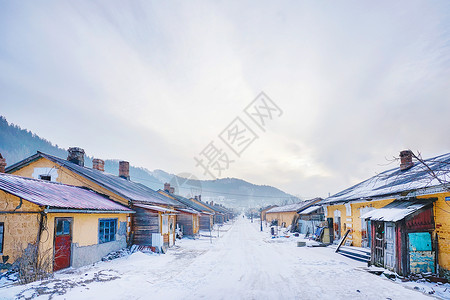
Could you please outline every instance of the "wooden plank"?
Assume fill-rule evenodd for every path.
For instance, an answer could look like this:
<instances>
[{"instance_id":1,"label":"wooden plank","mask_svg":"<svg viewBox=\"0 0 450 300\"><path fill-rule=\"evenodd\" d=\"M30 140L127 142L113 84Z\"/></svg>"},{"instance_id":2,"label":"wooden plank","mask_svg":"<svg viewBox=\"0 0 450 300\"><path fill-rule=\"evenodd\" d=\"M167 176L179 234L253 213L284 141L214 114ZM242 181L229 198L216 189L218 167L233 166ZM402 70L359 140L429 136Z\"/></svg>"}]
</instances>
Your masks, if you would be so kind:
<instances>
[{"instance_id":1,"label":"wooden plank","mask_svg":"<svg viewBox=\"0 0 450 300\"><path fill-rule=\"evenodd\" d=\"M338 252L340 247L342 246L344 242L351 230L349 229L348 229L345 234L343 238L341 240L338 246L335 251L336 253Z\"/></svg>"}]
</instances>

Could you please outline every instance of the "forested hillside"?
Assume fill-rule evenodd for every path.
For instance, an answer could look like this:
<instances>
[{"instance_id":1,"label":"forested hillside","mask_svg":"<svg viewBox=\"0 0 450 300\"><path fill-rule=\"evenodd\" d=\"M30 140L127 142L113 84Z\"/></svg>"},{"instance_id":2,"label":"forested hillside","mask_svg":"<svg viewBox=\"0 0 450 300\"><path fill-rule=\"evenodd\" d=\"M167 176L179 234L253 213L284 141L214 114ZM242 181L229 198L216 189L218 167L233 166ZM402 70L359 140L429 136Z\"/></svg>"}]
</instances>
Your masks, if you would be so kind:
<instances>
[{"instance_id":1,"label":"forested hillside","mask_svg":"<svg viewBox=\"0 0 450 300\"><path fill-rule=\"evenodd\" d=\"M232 178L225 178L214 180L198 180L194 178L185 179L191 174L184 174L177 176L162 170L157 170L151 171L145 168L140 167L130 166L130 175L132 180L146 185L155 190L162 189L164 182L169 182L176 187L178 193L184 196L193 196L197 194L202 194L203 200L218 202L230 206L237 207L262 206L270 204L280 204L296 202L298 199L274 187L263 185L256 185L240 179ZM67 151L53 144L49 141L36 135L29 130L23 129L19 125L9 124L4 116L0 116L0 152L9 166L34 154L39 151L63 158L67 158ZM105 160L105 171L114 174L118 175L118 160ZM93 157L85 156L85 165L92 168L92 161Z\"/></svg>"}]
</instances>

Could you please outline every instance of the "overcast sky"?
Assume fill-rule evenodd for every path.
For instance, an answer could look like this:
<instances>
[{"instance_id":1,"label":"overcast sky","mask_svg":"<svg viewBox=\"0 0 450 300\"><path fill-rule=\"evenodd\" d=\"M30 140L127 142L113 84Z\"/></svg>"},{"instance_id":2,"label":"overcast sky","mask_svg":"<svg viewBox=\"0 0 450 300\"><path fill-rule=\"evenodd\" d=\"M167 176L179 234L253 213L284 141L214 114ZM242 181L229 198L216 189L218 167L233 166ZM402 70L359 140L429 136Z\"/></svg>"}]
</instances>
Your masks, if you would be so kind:
<instances>
[{"instance_id":1,"label":"overcast sky","mask_svg":"<svg viewBox=\"0 0 450 300\"><path fill-rule=\"evenodd\" d=\"M425 158L450 152L450 1L444 1L229 1L0 1L0 113L9 121L28 129L62 147L79 146L90 156L128 160L133 165L175 173L189 172L200 178L210 179L194 161L211 141L234 161L220 177L238 177L257 184L269 184L305 198L333 194L396 164L388 161L404 149L420 150ZM237 116L259 136L238 157L217 137ZM283 111L267 121L263 131L242 112L262 90Z\"/></svg>"}]
</instances>

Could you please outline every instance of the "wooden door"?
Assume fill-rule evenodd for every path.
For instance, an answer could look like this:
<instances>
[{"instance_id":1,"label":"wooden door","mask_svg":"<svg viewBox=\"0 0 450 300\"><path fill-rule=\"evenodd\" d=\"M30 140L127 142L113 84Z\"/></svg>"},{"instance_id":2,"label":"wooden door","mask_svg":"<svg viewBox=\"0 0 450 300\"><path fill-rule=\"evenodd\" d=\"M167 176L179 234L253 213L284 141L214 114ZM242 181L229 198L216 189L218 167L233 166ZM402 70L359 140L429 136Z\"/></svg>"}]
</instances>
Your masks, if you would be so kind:
<instances>
[{"instance_id":1,"label":"wooden door","mask_svg":"<svg viewBox=\"0 0 450 300\"><path fill-rule=\"evenodd\" d=\"M71 263L71 252L72 230L72 218L55 218L54 258L53 270L55 271L69 267L70 267Z\"/></svg>"},{"instance_id":2,"label":"wooden door","mask_svg":"<svg viewBox=\"0 0 450 300\"><path fill-rule=\"evenodd\" d=\"M380 266L384 266L384 233L385 231L383 222L374 222L373 226L375 227L375 232L374 241L375 239L374 248L374 262L375 264Z\"/></svg>"},{"instance_id":3,"label":"wooden door","mask_svg":"<svg viewBox=\"0 0 450 300\"><path fill-rule=\"evenodd\" d=\"M395 266L395 224L391 222L386 222L385 225L385 268L389 269L394 270Z\"/></svg>"}]
</instances>

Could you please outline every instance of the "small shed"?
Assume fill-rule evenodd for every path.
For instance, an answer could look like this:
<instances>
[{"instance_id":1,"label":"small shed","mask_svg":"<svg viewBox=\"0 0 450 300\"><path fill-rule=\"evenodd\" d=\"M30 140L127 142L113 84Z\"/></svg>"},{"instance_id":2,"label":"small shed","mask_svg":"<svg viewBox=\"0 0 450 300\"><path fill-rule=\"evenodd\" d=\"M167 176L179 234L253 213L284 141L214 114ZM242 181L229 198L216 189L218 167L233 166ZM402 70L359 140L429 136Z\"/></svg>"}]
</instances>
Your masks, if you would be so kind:
<instances>
[{"instance_id":1,"label":"small shed","mask_svg":"<svg viewBox=\"0 0 450 300\"><path fill-rule=\"evenodd\" d=\"M432 233L435 228L433 213L433 201L437 199L409 199L407 200L397 200L381 208L370 211L361 216L362 219L366 219L370 223L371 233L371 263L389 269L402 275L407 275L411 273L415 273L436 272L436 265L435 254L436 256L435 238Z\"/></svg>"},{"instance_id":2,"label":"small shed","mask_svg":"<svg viewBox=\"0 0 450 300\"><path fill-rule=\"evenodd\" d=\"M319 225L322 224L325 219L323 207L320 205L314 205L298 211L298 232L306 235L314 233Z\"/></svg>"}]
</instances>

